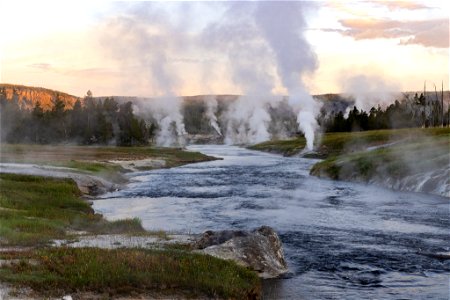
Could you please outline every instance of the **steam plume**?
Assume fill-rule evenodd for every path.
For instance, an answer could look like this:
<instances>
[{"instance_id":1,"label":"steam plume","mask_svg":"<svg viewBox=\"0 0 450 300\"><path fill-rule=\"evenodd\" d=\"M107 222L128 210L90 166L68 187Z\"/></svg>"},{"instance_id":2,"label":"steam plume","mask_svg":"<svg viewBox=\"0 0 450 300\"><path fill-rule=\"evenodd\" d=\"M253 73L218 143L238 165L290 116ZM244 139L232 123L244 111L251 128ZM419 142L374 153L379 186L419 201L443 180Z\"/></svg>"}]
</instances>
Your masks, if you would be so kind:
<instances>
[{"instance_id":1,"label":"steam plume","mask_svg":"<svg viewBox=\"0 0 450 300\"><path fill-rule=\"evenodd\" d=\"M316 58L311 48L302 34L307 27L301 13L304 8L304 3L298 2L259 2L256 13L256 21L273 51L275 55L278 74L289 95L289 102L297 114L297 120L300 130L304 133L307 140L307 150L313 150L314 135L318 125L315 119L315 115L317 112L317 104L313 99L306 91L301 80L302 74L307 71L312 72L316 67Z\"/></svg>"},{"instance_id":2,"label":"steam plume","mask_svg":"<svg viewBox=\"0 0 450 300\"><path fill-rule=\"evenodd\" d=\"M195 4L169 4L147 3L131 4L117 16L109 20L102 30L102 39L116 59L124 64L124 70L130 73L131 88L145 86L149 92L145 94L163 96L168 106L177 101L183 82L177 75L175 67L177 61L189 61L193 63L190 67L212 61L226 62L223 74L245 95L229 106L229 111L223 114L227 119L221 119L222 131L218 125L215 102L208 101L207 115L213 128L219 133L226 135L229 142L259 142L271 137L269 131L270 115L268 111L281 96L274 97L274 91L284 87L289 95L289 102L297 117L298 129L304 133L307 139L307 149L312 149L317 125L315 118L318 108L312 97L307 92L302 82L302 76L306 72L312 72L316 67L316 58L303 35L306 25L302 14L306 6L304 2L272 2L237 2L200 5L216 8L223 8L224 14L213 19L205 19L208 23L199 30L199 24L192 21L193 17L190 13L195 12ZM170 133L174 134L178 144L185 131L179 105L173 105L168 109L164 108L152 109L160 128L157 142L166 146ZM190 16L181 15L174 19L169 12L173 9L180 9ZM210 71L212 65L208 64L204 69ZM204 86L212 86L210 82L205 82Z\"/></svg>"},{"instance_id":3,"label":"steam plume","mask_svg":"<svg viewBox=\"0 0 450 300\"><path fill-rule=\"evenodd\" d=\"M230 144L259 143L270 139L270 135L268 131L268 127L270 120L270 116L267 110L266 102L261 99L254 97L248 97L242 96L230 105L226 114L227 124L225 140L225 143Z\"/></svg>"},{"instance_id":4,"label":"steam plume","mask_svg":"<svg viewBox=\"0 0 450 300\"><path fill-rule=\"evenodd\" d=\"M216 98L213 96L207 96L205 100L206 104L206 110L205 114L208 119L211 126L221 137L222 135L218 122L217 117L217 112L218 104Z\"/></svg>"},{"instance_id":5,"label":"steam plume","mask_svg":"<svg viewBox=\"0 0 450 300\"><path fill-rule=\"evenodd\" d=\"M344 92L354 97L355 99L355 106L359 109L366 111L370 111L371 108L380 104L385 105L392 103L396 96L398 96L401 89L397 83L392 80L387 82L380 77L373 75L354 75L344 79L344 82L342 83ZM349 106L347 113L353 108Z\"/></svg>"},{"instance_id":6,"label":"steam plume","mask_svg":"<svg viewBox=\"0 0 450 300\"><path fill-rule=\"evenodd\" d=\"M140 91L144 88L146 95L158 95L163 97L152 100L141 100L138 104L141 117L147 119L151 118L155 119L159 127L156 140L157 144L163 146L184 145L184 137L186 133L182 115L180 110L181 106L177 94L180 81L169 58L170 54L179 49L184 40L184 36L175 24L170 22L167 13L156 4L146 2L128 6L126 10L116 17L110 18L101 30L101 41L107 45L111 55L123 64L123 70L130 73L130 82L125 83L130 87Z\"/></svg>"}]
</instances>

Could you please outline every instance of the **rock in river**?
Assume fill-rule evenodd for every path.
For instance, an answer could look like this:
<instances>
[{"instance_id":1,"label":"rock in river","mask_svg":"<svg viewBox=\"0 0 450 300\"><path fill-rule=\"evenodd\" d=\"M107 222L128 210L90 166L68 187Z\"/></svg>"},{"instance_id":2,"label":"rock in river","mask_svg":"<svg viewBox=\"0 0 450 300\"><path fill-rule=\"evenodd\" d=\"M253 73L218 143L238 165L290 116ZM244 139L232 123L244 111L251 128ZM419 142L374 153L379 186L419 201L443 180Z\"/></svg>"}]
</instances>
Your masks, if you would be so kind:
<instances>
[{"instance_id":1,"label":"rock in river","mask_svg":"<svg viewBox=\"0 0 450 300\"><path fill-rule=\"evenodd\" d=\"M258 275L262 278L274 278L289 272L285 260L281 242L276 232L271 227L263 226L252 231L233 231L229 230L221 231L206 231L194 245L198 252L214 256L223 259L232 260L241 265L258 272Z\"/></svg>"}]
</instances>

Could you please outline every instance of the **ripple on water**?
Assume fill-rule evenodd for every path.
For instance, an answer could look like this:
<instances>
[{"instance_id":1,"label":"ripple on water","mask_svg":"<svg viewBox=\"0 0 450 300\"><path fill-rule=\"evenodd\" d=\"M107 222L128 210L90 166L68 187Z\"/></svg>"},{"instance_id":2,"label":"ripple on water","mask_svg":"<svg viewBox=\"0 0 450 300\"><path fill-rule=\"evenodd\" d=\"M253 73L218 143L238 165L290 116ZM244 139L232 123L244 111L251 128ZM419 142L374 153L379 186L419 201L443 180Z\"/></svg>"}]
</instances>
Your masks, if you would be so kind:
<instances>
[{"instance_id":1,"label":"ripple on water","mask_svg":"<svg viewBox=\"0 0 450 300\"><path fill-rule=\"evenodd\" d=\"M437 259L423 254L446 252L450 250L448 199L420 194L401 193L359 184L318 179L307 174L314 161L297 157L289 158L226 146L196 146L190 148L211 155L221 156L223 160L207 162L169 169L139 172L132 176L132 182L126 189L103 196L104 200L96 201L93 207L109 218L140 217L147 229L163 229L182 232L200 232L211 229L251 229L263 225L273 226L280 235L292 274L289 278L264 282L265 299L416 299L449 299L448 276L450 272L450 261Z\"/></svg>"}]
</instances>

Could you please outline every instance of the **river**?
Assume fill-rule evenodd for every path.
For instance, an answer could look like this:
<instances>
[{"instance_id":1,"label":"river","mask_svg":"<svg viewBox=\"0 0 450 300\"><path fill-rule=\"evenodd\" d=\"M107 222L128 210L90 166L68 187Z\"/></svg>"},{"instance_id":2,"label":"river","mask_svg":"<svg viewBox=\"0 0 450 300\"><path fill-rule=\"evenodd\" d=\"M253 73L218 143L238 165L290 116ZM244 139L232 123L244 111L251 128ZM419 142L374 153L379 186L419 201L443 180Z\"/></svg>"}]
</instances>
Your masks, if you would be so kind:
<instances>
[{"instance_id":1,"label":"river","mask_svg":"<svg viewBox=\"0 0 450 300\"><path fill-rule=\"evenodd\" d=\"M99 200L94 202L94 209L109 219L139 217L146 229L159 229L187 233L200 233L206 230L229 229L251 229L263 225L270 225L279 233L292 274L288 278L264 281L264 299L449 299L450 261L437 259L426 254L450 251L450 235L449 198L421 194L397 192L366 185L320 179L309 175L309 171L315 160L298 157L285 157L228 146L189 146L189 149L222 158L216 161L186 165L181 167L133 173L131 182L125 189L105 195Z\"/></svg>"}]
</instances>

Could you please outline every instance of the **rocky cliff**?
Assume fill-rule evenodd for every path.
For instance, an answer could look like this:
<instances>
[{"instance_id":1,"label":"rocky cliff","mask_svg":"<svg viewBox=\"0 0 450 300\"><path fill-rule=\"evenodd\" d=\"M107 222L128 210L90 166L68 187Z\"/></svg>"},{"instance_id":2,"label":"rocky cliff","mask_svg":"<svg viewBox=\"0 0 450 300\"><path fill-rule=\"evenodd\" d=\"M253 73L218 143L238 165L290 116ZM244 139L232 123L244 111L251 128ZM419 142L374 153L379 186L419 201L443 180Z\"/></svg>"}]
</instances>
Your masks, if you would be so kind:
<instances>
[{"instance_id":1,"label":"rocky cliff","mask_svg":"<svg viewBox=\"0 0 450 300\"><path fill-rule=\"evenodd\" d=\"M44 88L36 87L32 87L19 85L5 84L0 84L0 95L4 96L8 100L17 100L19 105L21 108L32 109L38 101L39 101L44 110L48 110L52 108L53 104L56 99L62 100L65 104L67 108L72 108L78 97L61 92Z\"/></svg>"}]
</instances>

